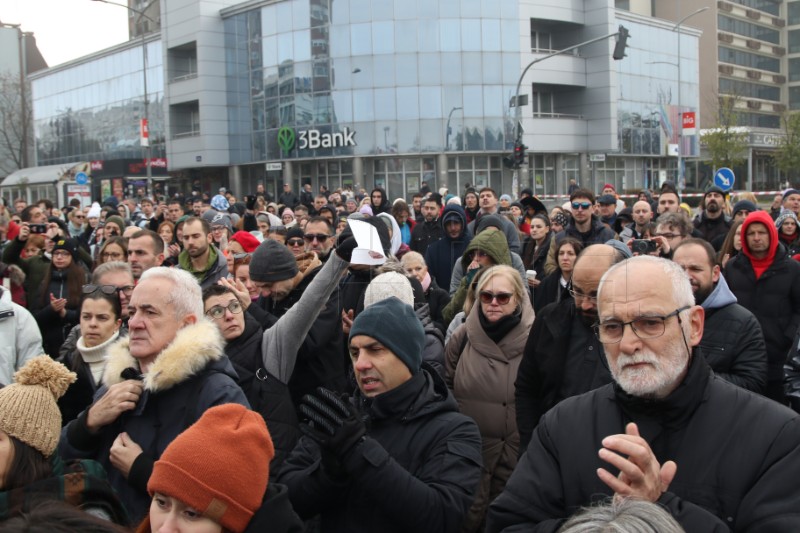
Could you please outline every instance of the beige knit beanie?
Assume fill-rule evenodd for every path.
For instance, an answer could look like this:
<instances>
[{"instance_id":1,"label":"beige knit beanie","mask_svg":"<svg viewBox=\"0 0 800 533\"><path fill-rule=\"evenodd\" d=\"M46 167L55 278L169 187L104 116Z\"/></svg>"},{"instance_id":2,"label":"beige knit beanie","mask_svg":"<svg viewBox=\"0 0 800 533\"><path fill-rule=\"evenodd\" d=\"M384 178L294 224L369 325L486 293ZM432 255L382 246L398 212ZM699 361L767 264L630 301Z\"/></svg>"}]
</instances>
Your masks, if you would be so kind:
<instances>
[{"instance_id":1,"label":"beige knit beanie","mask_svg":"<svg viewBox=\"0 0 800 533\"><path fill-rule=\"evenodd\" d=\"M41 355L28 361L15 375L15 383L0 389L0 430L41 452L46 457L51 456L55 450L60 436L62 419L56 400L64 394L71 383L75 382L77 376L62 364L55 361L46 355Z\"/></svg>"}]
</instances>

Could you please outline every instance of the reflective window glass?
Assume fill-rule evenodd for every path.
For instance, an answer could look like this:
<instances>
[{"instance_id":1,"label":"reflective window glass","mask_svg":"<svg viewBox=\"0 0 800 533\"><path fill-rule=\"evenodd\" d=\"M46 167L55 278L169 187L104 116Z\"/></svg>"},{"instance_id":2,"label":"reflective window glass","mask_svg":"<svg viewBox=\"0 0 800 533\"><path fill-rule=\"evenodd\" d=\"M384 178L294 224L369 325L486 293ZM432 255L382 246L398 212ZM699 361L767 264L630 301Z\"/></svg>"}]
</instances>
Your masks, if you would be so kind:
<instances>
[{"instance_id":1,"label":"reflective window glass","mask_svg":"<svg viewBox=\"0 0 800 533\"><path fill-rule=\"evenodd\" d=\"M371 24L352 24L350 27L350 33L351 51L353 56L362 55L368 55L372 54L372 47Z\"/></svg>"}]
</instances>

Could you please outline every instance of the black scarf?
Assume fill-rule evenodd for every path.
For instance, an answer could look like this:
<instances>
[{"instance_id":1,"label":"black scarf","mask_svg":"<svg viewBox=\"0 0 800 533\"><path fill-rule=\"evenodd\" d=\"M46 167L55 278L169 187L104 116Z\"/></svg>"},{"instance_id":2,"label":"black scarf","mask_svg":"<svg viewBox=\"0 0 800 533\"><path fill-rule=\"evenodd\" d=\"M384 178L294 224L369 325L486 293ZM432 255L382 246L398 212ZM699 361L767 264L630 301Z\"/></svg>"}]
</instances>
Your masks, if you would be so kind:
<instances>
[{"instance_id":1,"label":"black scarf","mask_svg":"<svg viewBox=\"0 0 800 533\"><path fill-rule=\"evenodd\" d=\"M518 306L513 314L505 316L494 322L489 322L483 313L479 304L478 308L479 316L479 320L482 328L486 334L495 344L499 344L505 336L521 322L521 307Z\"/></svg>"}]
</instances>

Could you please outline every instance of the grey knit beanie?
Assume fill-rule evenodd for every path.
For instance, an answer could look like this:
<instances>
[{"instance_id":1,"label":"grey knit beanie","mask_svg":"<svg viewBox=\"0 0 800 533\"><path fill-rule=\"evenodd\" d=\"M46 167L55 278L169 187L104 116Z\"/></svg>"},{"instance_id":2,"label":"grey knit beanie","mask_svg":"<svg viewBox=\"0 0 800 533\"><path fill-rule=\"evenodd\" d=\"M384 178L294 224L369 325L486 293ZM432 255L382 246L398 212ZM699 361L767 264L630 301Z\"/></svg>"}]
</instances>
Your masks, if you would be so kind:
<instances>
[{"instance_id":1,"label":"grey knit beanie","mask_svg":"<svg viewBox=\"0 0 800 533\"><path fill-rule=\"evenodd\" d=\"M272 239L266 239L259 245L253 253L250 265L250 276L252 281L259 282L268 282L281 281L293 278L299 271L294 255L287 247Z\"/></svg>"}]
</instances>

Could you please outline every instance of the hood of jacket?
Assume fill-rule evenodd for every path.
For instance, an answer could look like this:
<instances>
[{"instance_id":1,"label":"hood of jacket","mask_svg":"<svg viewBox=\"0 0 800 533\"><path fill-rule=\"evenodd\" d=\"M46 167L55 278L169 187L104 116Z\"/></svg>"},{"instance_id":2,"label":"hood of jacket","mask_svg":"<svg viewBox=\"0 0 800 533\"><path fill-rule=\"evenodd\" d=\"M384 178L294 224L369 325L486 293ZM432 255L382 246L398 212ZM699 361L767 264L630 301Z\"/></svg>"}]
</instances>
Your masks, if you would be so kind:
<instances>
[{"instance_id":1,"label":"hood of jacket","mask_svg":"<svg viewBox=\"0 0 800 533\"><path fill-rule=\"evenodd\" d=\"M173 341L161 351L143 379L145 391L158 392L166 390L184 381L203 370L208 364L222 359L224 355L223 346L223 339L216 326L203 317L197 323L185 327L178 331ZM110 347L108 351L108 358L102 381L109 386L123 381L121 374L127 367L139 368L138 362L130 353L129 344L130 340L127 336Z\"/></svg>"},{"instance_id":2,"label":"hood of jacket","mask_svg":"<svg viewBox=\"0 0 800 533\"><path fill-rule=\"evenodd\" d=\"M760 223L766 226L770 239L768 254L766 259L770 262L775 258L776 251L779 245L779 241L776 227L768 212L764 211L757 211L747 216L742 224L742 235L741 242L743 254L752 261L755 260L749 248L746 237L746 233L750 225L754 223Z\"/></svg>"},{"instance_id":3,"label":"hood of jacket","mask_svg":"<svg viewBox=\"0 0 800 533\"><path fill-rule=\"evenodd\" d=\"M444 337L442 333L435 325L430 315L430 307L428 302L417 307L415 305L415 314L420 321L423 327L423 329L426 335L433 335L441 341L444 342Z\"/></svg>"},{"instance_id":4,"label":"hood of jacket","mask_svg":"<svg viewBox=\"0 0 800 533\"><path fill-rule=\"evenodd\" d=\"M720 277L714 289L711 293L701 305L705 309L717 309L725 307L738 301L736 297L730 289L723 275L720 273Z\"/></svg>"},{"instance_id":5,"label":"hood of jacket","mask_svg":"<svg viewBox=\"0 0 800 533\"><path fill-rule=\"evenodd\" d=\"M444 381L432 367L423 362L422 369L404 383L393 389L371 399L365 398L358 391L355 398L360 401L372 420L400 419L407 421L429 416L441 412L457 411L458 407L454 397L450 393Z\"/></svg>"},{"instance_id":6,"label":"hood of jacket","mask_svg":"<svg viewBox=\"0 0 800 533\"><path fill-rule=\"evenodd\" d=\"M444 209L439 219L439 222L443 231L443 238L450 240L464 240L469 237L468 223L465 211L460 205L454 204L449 204ZM458 239L451 239L447 234L445 223L449 220L458 217L462 224L462 229Z\"/></svg>"},{"instance_id":7,"label":"hood of jacket","mask_svg":"<svg viewBox=\"0 0 800 533\"><path fill-rule=\"evenodd\" d=\"M507 265L511 266L511 257L507 239L504 233L499 231L484 231L472 239L468 245L462 257L462 265L465 273L470 262L468 256L471 251L476 250L481 250L486 252L493 260L496 265Z\"/></svg>"}]
</instances>

